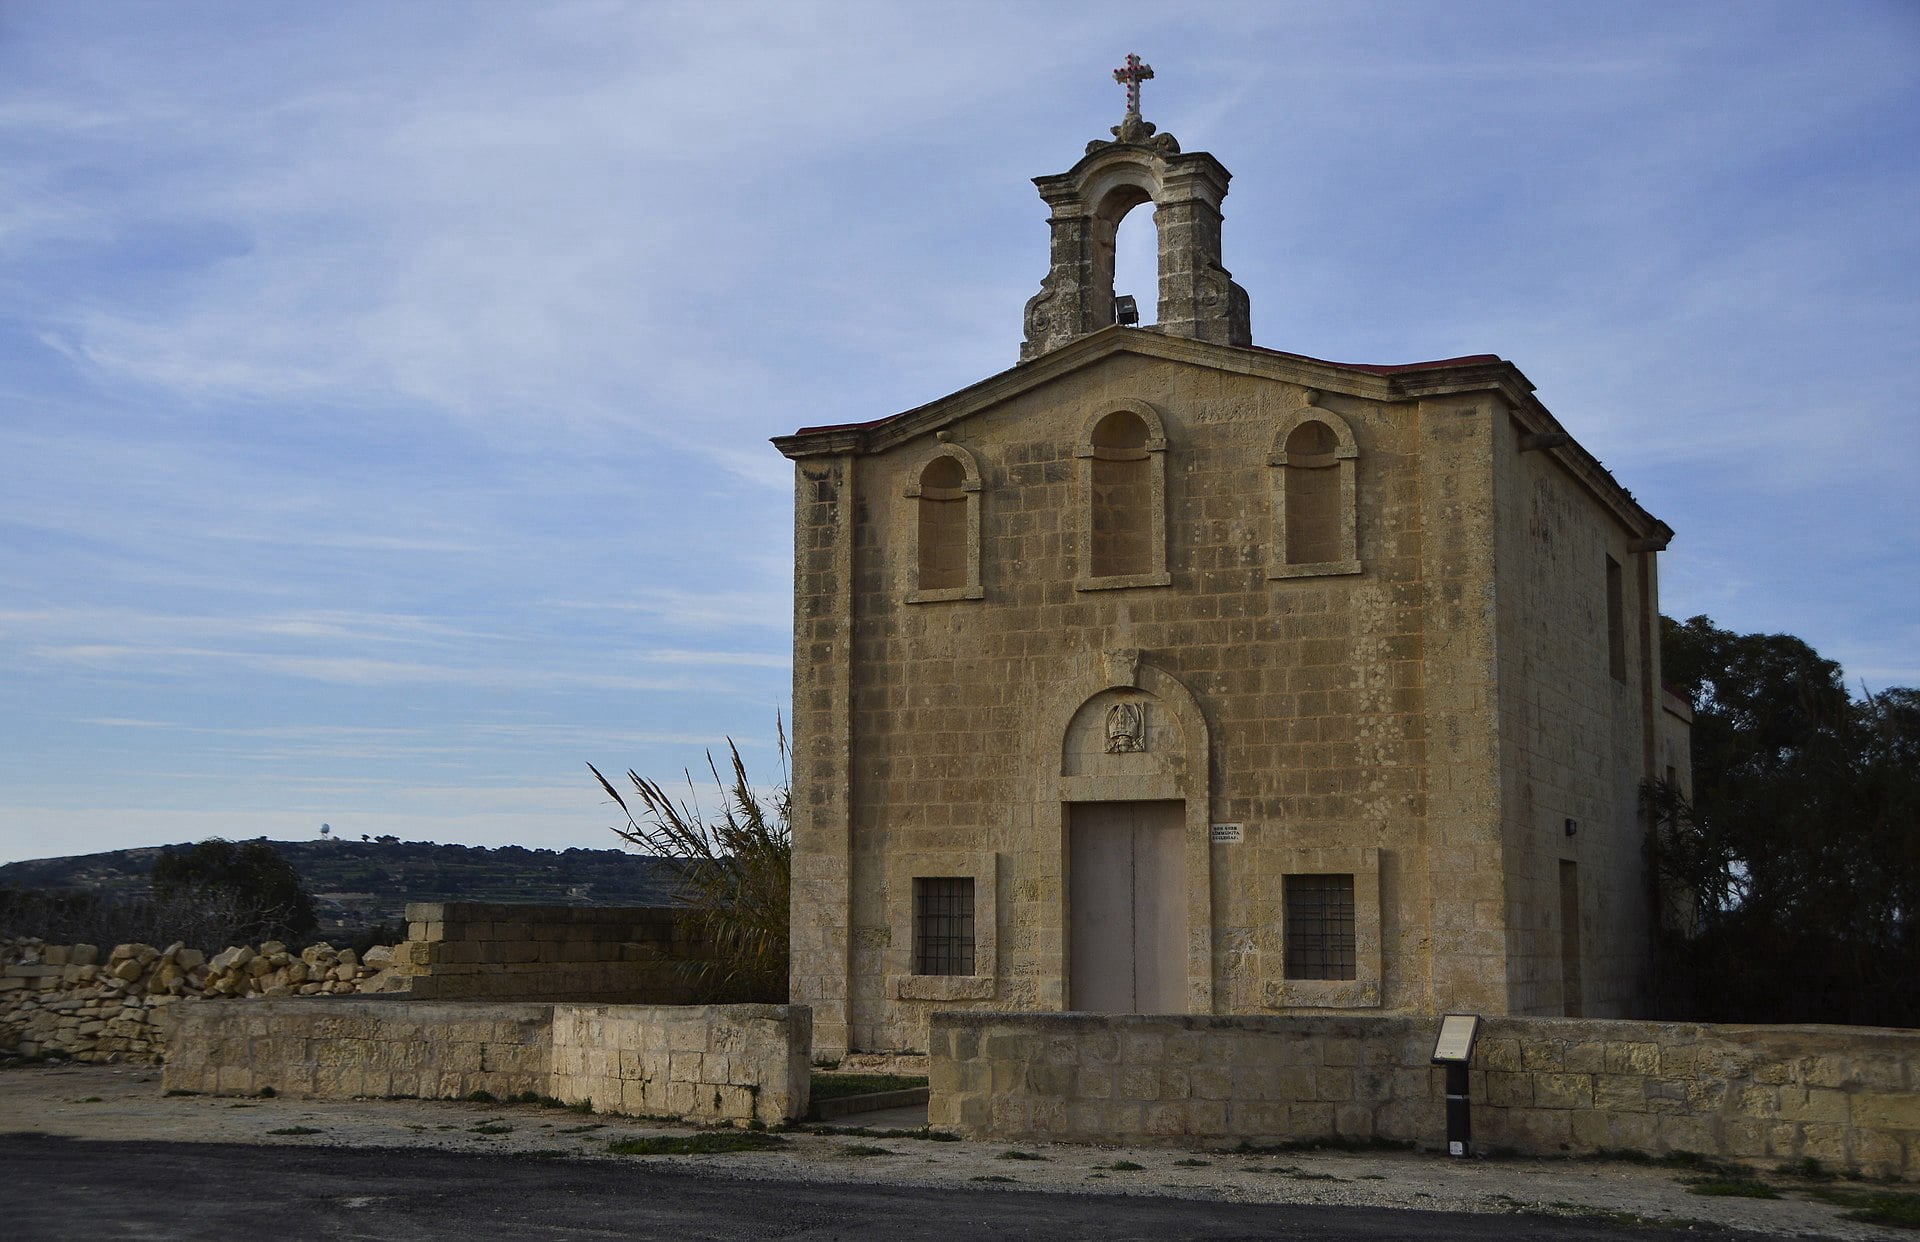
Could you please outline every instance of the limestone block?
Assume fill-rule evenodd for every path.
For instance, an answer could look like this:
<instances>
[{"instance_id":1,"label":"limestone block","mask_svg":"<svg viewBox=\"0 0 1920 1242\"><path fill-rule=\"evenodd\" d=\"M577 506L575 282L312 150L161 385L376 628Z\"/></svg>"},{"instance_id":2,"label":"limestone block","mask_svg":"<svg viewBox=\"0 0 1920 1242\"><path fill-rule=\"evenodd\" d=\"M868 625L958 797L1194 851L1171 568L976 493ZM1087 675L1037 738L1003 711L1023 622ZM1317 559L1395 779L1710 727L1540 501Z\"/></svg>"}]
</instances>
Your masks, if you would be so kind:
<instances>
[{"instance_id":1,"label":"limestone block","mask_svg":"<svg viewBox=\"0 0 1920 1242\"><path fill-rule=\"evenodd\" d=\"M1521 1047L1522 1061L1525 1069L1532 1071L1560 1071L1566 1068L1566 1046L1558 1040L1547 1039L1526 1040Z\"/></svg>"},{"instance_id":2,"label":"limestone block","mask_svg":"<svg viewBox=\"0 0 1920 1242\"><path fill-rule=\"evenodd\" d=\"M250 947L243 945L228 948L215 955L208 964L213 972L222 972L245 965L255 957L254 950Z\"/></svg>"},{"instance_id":3,"label":"limestone block","mask_svg":"<svg viewBox=\"0 0 1920 1242\"><path fill-rule=\"evenodd\" d=\"M1851 1098L1850 1119L1855 1126L1874 1130L1920 1132L1920 1094L1904 1093L1876 1095L1859 1094Z\"/></svg>"},{"instance_id":4,"label":"limestone block","mask_svg":"<svg viewBox=\"0 0 1920 1242\"><path fill-rule=\"evenodd\" d=\"M1151 1065L1129 1064L1121 1068L1118 1089L1118 1098L1137 1103L1158 1100L1160 1089L1160 1074ZM1018 1077L1016 1063L1006 1063L1009 1067L1008 1077ZM1000 1090L1000 1073L995 1074L995 1090Z\"/></svg>"},{"instance_id":5,"label":"limestone block","mask_svg":"<svg viewBox=\"0 0 1920 1242\"><path fill-rule=\"evenodd\" d=\"M1706 1119L1683 1115L1661 1115L1656 1123L1656 1142L1659 1150L1710 1153L1719 1149L1712 1126Z\"/></svg>"},{"instance_id":6,"label":"limestone block","mask_svg":"<svg viewBox=\"0 0 1920 1242\"><path fill-rule=\"evenodd\" d=\"M1505 1108L1530 1108L1534 1102L1534 1075L1520 1073L1487 1072L1484 1099L1491 1106Z\"/></svg>"},{"instance_id":7,"label":"limestone block","mask_svg":"<svg viewBox=\"0 0 1920 1242\"><path fill-rule=\"evenodd\" d=\"M1476 1063L1489 1070L1516 1072L1524 1069L1519 1041L1515 1039L1480 1039L1476 1049Z\"/></svg>"},{"instance_id":8,"label":"limestone block","mask_svg":"<svg viewBox=\"0 0 1920 1242\"><path fill-rule=\"evenodd\" d=\"M1231 1098L1233 1093L1233 1072L1224 1066L1204 1065L1193 1069L1189 1076L1193 1095L1197 1098L1211 1100L1222 1100ZM1081 1071L1083 1076L1079 1081L1084 1082L1085 1071Z\"/></svg>"},{"instance_id":9,"label":"limestone block","mask_svg":"<svg viewBox=\"0 0 1920 1242\"><path fill-rule=\"evenodd\" d=\"M1904 1171L1904 1145L1897 1135L1860 1130L1855 1130L1851 1137L1852 1162L1865 1177L1899 1177Z\"/></svg>"},{"instance_id":10,"label":"limestone block","mask_svg":"<svg viewBox=\"0 0 1920 1242\"><path fill-rule=\"evenodd\" d=\"M1606 1071L1606 1053L1607 1045L1600 1041L1588 1040L1570 1044L1566 1049L1564 1065L1567 1072L1590 1074Z\"/></svg>"},{"instance_id":11,"label":"limestone block","mask_svg":"<svg viewBox=\"0 0 1920 1242\"><path fill-rule=\"evenodd\" d=\"M1721 1153L1747 1159L1756 1159L1767 1155L1767 1141L1768 1123L1760 1119L1732 1117L1719 1120L1720 1146Z\"/></svg>"},{"instance_id":12,"label":"limestone block","mask_svg":"<svg viewBox=\"0 0 1920 1242\"><path fill-rule=\"evenodd\" d=\"M1612 1114L1609 1119L1613 1146L1630 1150L1648 1152L1658 1150L1658 1120L1650 1114Z\"/></svg>"},{"instance_id":13,"label":"limestone block","mask_svg":"<svg viewBox=\"0 0 1920 1242\"><path fill-rule=\"evenodd\" d=\"M1821 1124L1806 1124L1801 1127L1799 1155L1811 1157L1831 1166L1844 1167L1849 1163L1848 1144L1849 1129L1843 1125Z\"/></svg>"}]
</instances>

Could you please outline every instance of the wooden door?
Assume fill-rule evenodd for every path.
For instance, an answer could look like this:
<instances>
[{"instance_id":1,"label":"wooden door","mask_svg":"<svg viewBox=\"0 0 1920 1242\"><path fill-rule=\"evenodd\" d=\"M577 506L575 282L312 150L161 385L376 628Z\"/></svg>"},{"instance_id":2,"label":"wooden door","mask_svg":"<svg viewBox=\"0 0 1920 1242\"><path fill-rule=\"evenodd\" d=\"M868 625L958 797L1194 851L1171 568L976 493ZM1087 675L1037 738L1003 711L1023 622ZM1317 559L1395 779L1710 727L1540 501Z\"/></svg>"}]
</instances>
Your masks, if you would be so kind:
<instances>
[{"instance_id":1,"label":"wooden door","mask_svg":"<svg viewBox=\"0 0 1920 1242\"><path fill-rule=\"evenodd\" d=\"M1114 1013L1184 1013L1187 1009L1187 910L1183 804L1176 802L1074 803L1069 816L1069 1003L1072 1010Z\"/></svg>"}]
</instances>

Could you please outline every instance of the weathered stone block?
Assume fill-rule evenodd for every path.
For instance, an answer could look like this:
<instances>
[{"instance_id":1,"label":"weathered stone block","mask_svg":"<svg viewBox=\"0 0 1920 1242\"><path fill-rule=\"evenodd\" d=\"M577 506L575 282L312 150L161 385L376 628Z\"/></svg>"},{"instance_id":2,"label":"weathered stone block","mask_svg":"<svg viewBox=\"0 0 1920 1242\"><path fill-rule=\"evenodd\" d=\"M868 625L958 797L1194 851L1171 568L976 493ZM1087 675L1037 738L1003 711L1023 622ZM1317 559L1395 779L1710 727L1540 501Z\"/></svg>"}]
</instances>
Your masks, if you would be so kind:
<instances>
[{"instance_id":1,"label":"weathered stone block","mask_svg":"<svg viewBox=\"0 0 1920 1242\"><path fill-rule=\"evenodd\" d=\"M1491 1106L1505 1108L1521 1108L1530 1107L1534 1104L1533 1075L1522 1073L1490 1072L1486 1075L1485 1100Z\"/></svg>"},{"instance_id":2,"label":"weathered stone block","mask_svg":"<svg viewBox=\"0 0 1920 1242\"><path fill-rule=\"evenodd\" d=\"M1920 1094L1906 1093L1879 1095L1858 1094L1852 1097L1849 1118L1855 1126L1876 1130L1920 1132Z\"/></svg>"}]
</instances>

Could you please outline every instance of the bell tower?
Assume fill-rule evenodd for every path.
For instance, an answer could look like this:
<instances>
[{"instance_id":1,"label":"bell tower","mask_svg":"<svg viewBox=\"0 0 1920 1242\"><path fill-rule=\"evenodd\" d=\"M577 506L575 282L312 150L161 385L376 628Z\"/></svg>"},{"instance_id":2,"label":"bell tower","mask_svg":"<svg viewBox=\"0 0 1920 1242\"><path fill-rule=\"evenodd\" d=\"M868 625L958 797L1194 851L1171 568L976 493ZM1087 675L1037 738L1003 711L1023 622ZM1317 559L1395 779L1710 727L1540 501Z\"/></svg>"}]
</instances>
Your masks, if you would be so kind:
<instances>
[{"instance_id":1,"label":"bell tower","mask_svg":"<svg viewBox=\"0 0 1920 1242\"><path fill-rule=\"evenodd\" d=\"M1040 291L1026 304L1022 362L1114 323L1114 255L1119 222L1134 208L1151 201L1158 242L1159 322L1149 330L1221 344L1251 345L1249 298L1221 263L1221 204L1231 175L1210 153L1182 154L1177 141L1140 116L1139 87L1154 71L1131 54L1125 67L1114 71L1115 80L1126 86L1129 107L1112 140L1093 140L1080 161L1066 173L1034 179L1050 210L1051 262Z\"/></svg>"}]
</instances>

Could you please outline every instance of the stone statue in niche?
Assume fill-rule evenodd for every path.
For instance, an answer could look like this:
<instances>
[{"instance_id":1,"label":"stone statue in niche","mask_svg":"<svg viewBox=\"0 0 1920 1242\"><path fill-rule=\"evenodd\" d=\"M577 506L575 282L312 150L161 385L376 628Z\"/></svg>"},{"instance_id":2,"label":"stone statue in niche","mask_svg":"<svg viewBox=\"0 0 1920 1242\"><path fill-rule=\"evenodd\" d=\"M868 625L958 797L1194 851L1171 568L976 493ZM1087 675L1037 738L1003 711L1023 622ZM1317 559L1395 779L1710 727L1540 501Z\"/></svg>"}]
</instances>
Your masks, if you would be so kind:
<instances>
[{"instance_id":1,"label":"stone statue in niche","mask_svg":"<svg viewBox=\"0 0 1920 1242\"><path fill-rule=\"evenodd\" d=\"M1146 751L1145 716L1145 704L1123 700L1109 708L1106 717L1106 750L1108 754L1139 753Z\"/></svg>"}]
</instances>

